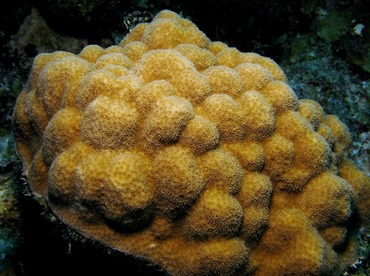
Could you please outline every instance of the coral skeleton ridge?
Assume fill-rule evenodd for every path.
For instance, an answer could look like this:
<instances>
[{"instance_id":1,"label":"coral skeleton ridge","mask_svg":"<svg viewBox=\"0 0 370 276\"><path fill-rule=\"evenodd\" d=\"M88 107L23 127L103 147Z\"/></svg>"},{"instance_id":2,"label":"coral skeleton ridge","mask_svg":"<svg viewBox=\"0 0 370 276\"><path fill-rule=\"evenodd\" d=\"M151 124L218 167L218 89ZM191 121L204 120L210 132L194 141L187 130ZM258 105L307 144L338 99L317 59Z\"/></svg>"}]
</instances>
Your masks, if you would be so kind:
<instances>
[{"instance_id":1,"label":"coral skeleton ridge","mask_svg":"<svg viewBox=\"0 0 370 276\"><path fill-rule=\"evenodd\" d=\"M351 142L347 127L334 115L326 115L319 104L310 100L299 100L288 84L284 73L274 61L254 53L244 53L221 42L212 42L192 22L164 9L151 23L139 24L117 45L104 49L95 45L86 46L78 55L64 52L37 55L28 82L17 101L13 118L16 147L24 165L24 172L34 193L44 198L58 218L84 235L123 252L147 259L174 275L337 275L357 256L356 236L361 227L370 225L370 181L347 157Z\"/></svg>"}]
</instances>

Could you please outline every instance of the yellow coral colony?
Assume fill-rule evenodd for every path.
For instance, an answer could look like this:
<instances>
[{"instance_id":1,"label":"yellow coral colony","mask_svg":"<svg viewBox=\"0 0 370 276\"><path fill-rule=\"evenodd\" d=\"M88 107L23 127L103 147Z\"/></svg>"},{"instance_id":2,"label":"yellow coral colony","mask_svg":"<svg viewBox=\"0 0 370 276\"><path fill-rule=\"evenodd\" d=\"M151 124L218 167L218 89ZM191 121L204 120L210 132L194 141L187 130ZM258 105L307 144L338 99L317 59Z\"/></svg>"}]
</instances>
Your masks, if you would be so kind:
<instances>
[{"instance_id":1,"label":"yellow coral colony","mask_svg":"<svg viewBox=\"0 0 370 276\"><path fill-rule=\"evenodd\" d=\"M119 45L104 49L95 45L85 47L79 55L63 52L37 55L27 85L19 96L14 113L14 131L17 149L23 161L25 173L34 193L43 197L57 216L68 225L83 234L121 251L152 261L173 275L336 275L356 257L356 236L360 227L369 225L370 184L368 178L346 157L350 147L350 136L346 126L335 116L325 114L318 103L308 100L298 100L278 65L270 59L254 53L243 53L220 42L212 42L191 22L166 9L159 13L150 24L140 24L127 35Z\"/></svg>"}]
</instances>

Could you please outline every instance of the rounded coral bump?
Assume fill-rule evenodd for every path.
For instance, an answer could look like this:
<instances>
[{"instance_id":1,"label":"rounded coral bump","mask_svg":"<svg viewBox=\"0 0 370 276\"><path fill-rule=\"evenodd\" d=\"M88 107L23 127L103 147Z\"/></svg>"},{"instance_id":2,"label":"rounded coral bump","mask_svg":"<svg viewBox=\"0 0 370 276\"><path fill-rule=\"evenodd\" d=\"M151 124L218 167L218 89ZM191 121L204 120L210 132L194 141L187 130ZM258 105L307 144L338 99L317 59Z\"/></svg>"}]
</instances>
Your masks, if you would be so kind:
<instances>
[{"instance_id":1,"label":"rounded coral bump","mask_svg":"<svg viewBox=\"0 0 370 276\"><path fill-rule=\"evenodd\" d=\"M132 147L135 142L135 137L138 127L138 115L135 109L131 107L127 104L116 100L112 100L104 96L98 98L88 105L82 116L81 123L81 137L86 143L100 149L128 148Z\"/></svg>"}]
</instances>

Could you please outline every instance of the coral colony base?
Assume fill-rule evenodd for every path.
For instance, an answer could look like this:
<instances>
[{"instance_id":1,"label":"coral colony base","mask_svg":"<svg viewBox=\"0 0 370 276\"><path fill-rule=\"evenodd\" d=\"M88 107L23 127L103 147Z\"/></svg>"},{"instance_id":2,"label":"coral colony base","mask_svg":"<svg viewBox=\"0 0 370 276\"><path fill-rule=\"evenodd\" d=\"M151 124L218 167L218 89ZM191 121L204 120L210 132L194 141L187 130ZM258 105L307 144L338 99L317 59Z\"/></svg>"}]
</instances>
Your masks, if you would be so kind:
<instances>
[{"instance_id":1,"label":"coral colony base","mask_svg":"<svg viewBox=\"0 0 370 276\"><path fill-rule=\"evenodd\" d=\"M24 171L34 193L44 198L58 218L84 235L116 249L151 261L173 275L337 275L357 257L356 235L361 227L369 225L370 184L368 178L346 157L350 147L350 136L347 128L335 115L326 115L319 103L309 100L299 100L287 83L284 73L274 61L254 53L243 53L220 42L212 42L191 22L165 9L149 24L139 24L117 45L104 49L96 45L86 46L79 55L63 52L37 55L27 85L20 94L14 110L14 132L18 152L24 164Z\"/></svg>"}]
</instances>

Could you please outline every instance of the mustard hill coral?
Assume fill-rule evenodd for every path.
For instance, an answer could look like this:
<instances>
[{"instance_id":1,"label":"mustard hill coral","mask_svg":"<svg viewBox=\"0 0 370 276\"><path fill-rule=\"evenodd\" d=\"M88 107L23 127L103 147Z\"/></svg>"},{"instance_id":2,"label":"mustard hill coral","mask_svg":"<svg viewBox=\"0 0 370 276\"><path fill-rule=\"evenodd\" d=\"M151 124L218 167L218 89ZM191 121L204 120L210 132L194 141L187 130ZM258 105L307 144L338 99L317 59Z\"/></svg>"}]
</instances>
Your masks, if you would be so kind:
<instances>
[{"instance_id":1,"label":"mustard hill coral","mask_svg":"<svg viewBox=\"0 0 370 276\"><path fill-rule=\"evenodd\" d=\"M150 24L140 24L127 35L119 45L104 49L96 45L86 46L79 55L62 52L38 55L35 59L27 86L19 95L14 112L14 132L18 152L23 161L25 174L35 194L45 198L53 211L60 219L83 234L121 251L151 260L173 275L285 275L336 275L356 256L356 234L361 226L369 226L370 180L353 165L346 156L351 144L347 127L334 115L326 115L318 103L308 100L298 100L280 67L272 60L254 53L243 53L220 42L212 42L191 22L166 9L159 13Z\"/></svg>"}]
</instances>

